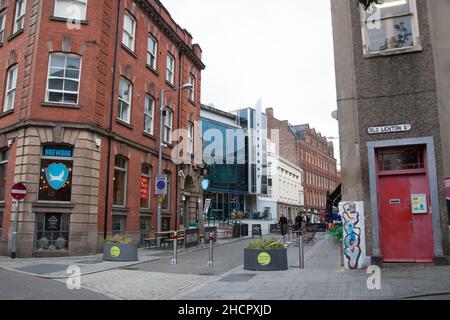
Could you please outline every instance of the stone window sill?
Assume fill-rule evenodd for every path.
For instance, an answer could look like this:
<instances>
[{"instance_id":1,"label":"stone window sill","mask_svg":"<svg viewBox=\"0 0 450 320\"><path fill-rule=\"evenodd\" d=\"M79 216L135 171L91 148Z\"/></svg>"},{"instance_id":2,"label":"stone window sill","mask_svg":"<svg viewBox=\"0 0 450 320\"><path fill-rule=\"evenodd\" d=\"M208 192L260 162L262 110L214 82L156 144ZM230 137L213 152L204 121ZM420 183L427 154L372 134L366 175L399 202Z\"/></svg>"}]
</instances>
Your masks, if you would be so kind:
<instances>
[{"instance_id":1,"label":"stone window sill","mask_svg":"<svg viewBox=\"0 0 450 320\"><path fill-rule=\"evenodd\" d=\"M8 41L12 41L13 39L17 37L21 34L24 33L24 29L23 28L17 31L13 34L7 39Z\"/></svg>"},{"instance_id":2,"label":"stone window sill","mask_svg":"<svg viewBox=\"0 0 450 320\"><path fill-rule=\"evenodd\" d=\"M124 121L117 118L116 117L116 122L122 126L123 126L131 130L133 130L134 127L131 124L127 123Z\"/></svg>"},{"instance_id":3,"label":"stone window sill","mask_svg":"<svg viewBox=\"0 0 450 320\"><path fill-rule=\"evenodd\" d=\"M138 59L138 56L129 48L125 45L123 44L121 44L121 47L132 56L136 59Z\"/></svg>"},{"instance_id":4,"label":"stone window sill","mask_svg":"<svg viewBox=\"0 0 450 320\"><path fill-rule=\"evenodd\" d=\"M153 140L156 140L156 137L153 135L145 131L143 131L143 135Z\"/></svg>"},{"instance_id":5,"label":"stone window sill","mask_svg":"<svg viewBox=\"0 0 450 320\"><path fill-rule=\"evenodd\" d=\"M392 56L393 55L403 54L423 51L423 47L419 45L411 47L405 48L391 49L379 52L371 53L366 53L364 54L364 58L368 59L376 57Z\"/></svg>"},{"instance_id":6,"label":"stone window sill","mask_svg":"<svg viewBox=\"0 0 450 320\"><path fill-rule=\"evenodd\" d=\"M13 113L14 113L14 109L13 109L0 113L0 118L7 116Z\"/></svg>"},{"instance_id":7,"label":"stone window sill","mask_svg":"<svg viewBox=\"0 0 450 320\"><path fill-rule=\"evenodd\" d=\"M84 20L76 20L63 17L53 16L51 16L48 18L52 21L67 22L71 22L73 21L78 22L83 25L88 25L88 21Z\"/></svg>"},{"instance_id":8,"label":"stone window sill","mask_svg":"<svg viewBox=\"0 0 450 320\"><path fill-rule=\"evenodd\" d=\"M81 106L78 104L68 104L64 103L46 102L45 101L41 103L41 106L46 107L66 108L80 109Z\"/></svg>"},{"instance_id":9,"label":"stone window sill","mask_svg":"<svg viewBox=\"0 0 450 320\"><path fill-rule=\"evenodd\" d=\"M140 209L140 213L143 215L150 215L154 212L150 209Z\"/></svg>"},{"instance_id":10,"label":"stone window sill","mask_svg":"<svg viewBox=\"0 0 450 320\"><path fill-rule=\"evenodd\" d=\"M147 64L146 66L148 70L149 70L157 76L159 77L159 72L149 65Z\"/></svg>"},{"instance_id":11,"label":"stone window sill","mask_svg":"<svg viewBox=\"0 0 450 320\"><path fill-rule=\"evenodd\" d=\"M50 208L48 207L55 208L74 208L75 206L75 204L68 202L64 203L64 202L57 203L59 202L50 202L52 201L47 202L43 201L40 201L32 204L33 208Z\"/></svg>"},{"instance_id":12,"label":"stone window sill","mask_svg":"<svg viewBox=\"0 0 450 320\"><path fill-rule=\"evenodd\" d=\"M127 215L129 213L130 209L125 207L113 206L112 207L112 214L119 215Z\"/></svg>"}]
</instances>

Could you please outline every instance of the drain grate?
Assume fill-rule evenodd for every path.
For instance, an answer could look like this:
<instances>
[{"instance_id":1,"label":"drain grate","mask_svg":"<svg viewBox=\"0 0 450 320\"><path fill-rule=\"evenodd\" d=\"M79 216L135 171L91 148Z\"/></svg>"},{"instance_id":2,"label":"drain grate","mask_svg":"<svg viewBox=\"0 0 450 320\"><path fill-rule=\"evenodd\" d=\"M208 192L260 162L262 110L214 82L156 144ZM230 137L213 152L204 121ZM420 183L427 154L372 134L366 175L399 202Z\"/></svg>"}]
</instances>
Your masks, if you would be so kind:
<instances>
[{"instance_id":1,"label":"drain grate","mask_svg":"<svg viewBox=\"0 0 450 320\"><path fill-rule=\"evenodd\" d=\"M246 282L250 280L257 275L255 274L234 274L225 277L218 281L221 282Z\"/></svg>"}]
</instances>

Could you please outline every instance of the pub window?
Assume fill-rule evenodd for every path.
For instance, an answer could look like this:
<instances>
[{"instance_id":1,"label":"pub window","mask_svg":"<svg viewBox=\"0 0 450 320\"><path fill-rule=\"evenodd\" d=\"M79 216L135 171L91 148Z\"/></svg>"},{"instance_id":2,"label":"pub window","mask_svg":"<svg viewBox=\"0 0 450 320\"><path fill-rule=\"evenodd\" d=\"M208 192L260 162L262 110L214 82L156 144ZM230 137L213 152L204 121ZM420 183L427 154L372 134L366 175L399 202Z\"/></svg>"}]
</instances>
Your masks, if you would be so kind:
<instances>
[{"instance_id":1,"label":"pub window","mask_svg":"<svg viewBox=\"0 0 450 320\"><path fill-rule=\"evenodd\" d=\"M170 172L165 172L165 173L167 176L167 194L164 198L164 201L162 205L162 209L167 211L168 209L169 211L170 195L170 189L171 185L170 181L171 177Z\"/></svg>"},{"instance_id":2,"label":"pub window","mask_svg":"<svg viewBox=\"0 0 450 320\"><path fill-rule=\"evenodd\" d=\"M3 150L1 151L0 152L0 202L4 202L5 201L6 191L7 167L8 161L8 150Z\"/></svg>"},{"instance_id":3,"label":"pub window","mask_svg":"<svg viewBox=\"0 0 450 320\"><path fill-rule=\"evenodd\" d=\"M126 216L114 215L112 217L112 235L125 235L126 227Z\"/></svg>"},{"instance_id":4,"label":"pub window","mask_svg":"<svg viewBox=\"0 0 450 320\"><path fill-rule=\"evenodd\" d=\"M151 218L147 216L144 216L140 217L140 246L144 246L145 244L145 239L150 237L151 225Z\"/></svg>"},{"instance_id":5,"label":"pub window","mask_svg":"<svg viewBox=\"0 0 450 320\"><path fill-rule=\"evenodd\" d=\"M141 176L140 198L140 205L141 209L150 209L151 205L150 180L151 182L151 168L148 164L144 164L142 165Z\"/></svg>"},{"instance_id":6,"label":"pub window","mask_svg":"<svg viewBox=\"0 0 450 320\"><path fill-rule=\"evenodd\" d=\"M42 201L71 202L72 181L73 161L73 147L64 145L46 145L42 148L39 192L38 199Z\"/></svg>"},{"instance_id":7,"label":"pub window","mask_svg":"<svg viewBox=\"0 0 450 320\"><path fill-rule=\"evenodd\" d=\"M68 251L70 226L70 214L50 213L37 213L36 218L35 251Z\"/></svg>"},{"instance_id":8,"label":"pub window","mask_svg":"<svg viewBox=\"0 0 450 320\"><path fill-rule=\"evenodd\" d=\"M127 159L121 156L116 156L115 159L114 177L113 190L113 205L116 206L125 207L126 203L126 189L127 175L128 163Z\"/></svg>"}]
</instances>

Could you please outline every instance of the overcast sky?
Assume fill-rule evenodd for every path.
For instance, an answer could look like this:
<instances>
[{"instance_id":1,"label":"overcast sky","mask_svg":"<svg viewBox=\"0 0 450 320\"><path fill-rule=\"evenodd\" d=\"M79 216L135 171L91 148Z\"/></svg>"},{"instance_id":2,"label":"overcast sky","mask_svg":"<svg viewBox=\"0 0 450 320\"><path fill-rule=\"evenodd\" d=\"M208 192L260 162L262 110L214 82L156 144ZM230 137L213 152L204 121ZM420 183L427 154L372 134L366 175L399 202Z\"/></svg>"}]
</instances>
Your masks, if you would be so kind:
<instances>
[{"instance_id":1,"label":"overcast sky","mask_svg":"<svg viewBox=\"0 0 450 320\"><path fill-rule=\"evenodd\" d=\"M331 118L332 111L336 109L336 95L330 1L326 0L300 1L294 0L161 0L177 23L192 34L195 43L199 43L203 51L203 58L206 68L202 75L202 103L224 110L229 111L244 107L255 107L257 100L262 97L264 108L273 106L276 119L289 120L292 125L308 123L327 137L338 137L338 122ZM338 140L332 140L335 144L335 155L339 159Z\"/></svg>"}]
</instances>

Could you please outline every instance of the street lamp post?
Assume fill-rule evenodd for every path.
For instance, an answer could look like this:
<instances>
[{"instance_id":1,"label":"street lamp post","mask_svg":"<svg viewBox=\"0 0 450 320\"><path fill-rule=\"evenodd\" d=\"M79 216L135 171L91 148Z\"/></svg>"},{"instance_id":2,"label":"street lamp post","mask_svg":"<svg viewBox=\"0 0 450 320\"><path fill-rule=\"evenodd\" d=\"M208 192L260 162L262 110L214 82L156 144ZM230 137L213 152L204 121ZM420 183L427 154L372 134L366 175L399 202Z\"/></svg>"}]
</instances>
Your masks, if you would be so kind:
<instances>
[{"instance_id":1,"label":"street lamp post","mask_svg":"<svg viewBox=\"0 0 450 320\"><path fill-rule=\"evenodd\" d=\"M191 84L185 84L179 88L172 89L168 90L161 90L160 97L160 124L159 147L159 153L158 170L158 174L161 175L162 173L162 159L163 137L163 129L164 107L164 96L165 92L169 92L179 90L191 89L194 86ZM157 222L157 232L160 233L161 231L161 224L162 198L158 199ZM160 247L160 243L161 239L157 236L157 246Z\"/></svg>"}]
</instances>

